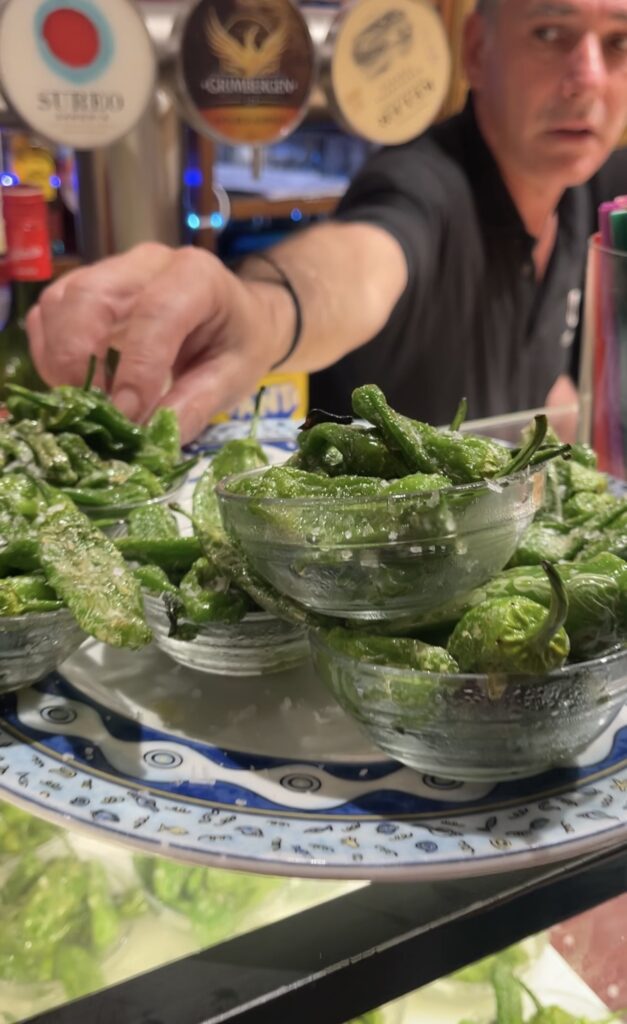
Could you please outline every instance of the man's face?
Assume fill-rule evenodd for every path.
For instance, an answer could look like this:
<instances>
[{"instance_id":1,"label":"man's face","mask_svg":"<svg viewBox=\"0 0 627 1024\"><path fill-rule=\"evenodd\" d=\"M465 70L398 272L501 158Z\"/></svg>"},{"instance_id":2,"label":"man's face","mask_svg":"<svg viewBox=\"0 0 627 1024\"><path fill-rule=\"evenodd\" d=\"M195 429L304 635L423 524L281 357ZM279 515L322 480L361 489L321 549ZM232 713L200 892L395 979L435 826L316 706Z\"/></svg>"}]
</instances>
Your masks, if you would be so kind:
<instances>
[{"instance_id":1,"label":"man's face","mask_svg":"<svg viewBox=\"0 0 627 1024\"><path fill-rule=\"evenodd\" d=\"M488 19L474 15L467 31L466 48L467 70L489 141L498 155L522 174L558 179L564 187L582 183L594 174L618 142L627 121L627 0L502 0Z\"/></svg>"}]
</instances>

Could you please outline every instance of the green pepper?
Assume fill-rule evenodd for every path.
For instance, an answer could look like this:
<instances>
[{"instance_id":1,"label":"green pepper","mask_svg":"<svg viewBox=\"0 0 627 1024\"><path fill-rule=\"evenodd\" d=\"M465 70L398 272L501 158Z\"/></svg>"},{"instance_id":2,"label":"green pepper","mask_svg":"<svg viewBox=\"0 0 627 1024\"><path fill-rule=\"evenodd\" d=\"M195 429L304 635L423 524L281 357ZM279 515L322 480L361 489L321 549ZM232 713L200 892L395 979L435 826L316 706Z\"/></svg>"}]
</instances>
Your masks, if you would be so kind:
<instances>
[{"instance_id":1,"label":"green pepper","mask_svg":"<svg viewBox=\"0 0 627 1024\"><path fill-rule=\"evenodd\" d=\"M235 583L251 598L254 604L276 617L297 625L305 625L313 628L327 625L329 621L326 617L307 610L295 601L279 592L252 569L241 552L225 539L221 542L213 542L205 553L221 572Z\"/></svg>"},{"instance_id":2,"label":"green pepper","mask_svg":"<svg viewBox=\"0 0 627 1024\"><path fill-rule=\"evenodd\" d=\"M168 468L172 468L180 458L181 446L180 428L178 418L174 410L162 406L155 411L145 428L144 444L153 446L161 451L168 465Z\"/></svg>"},{"instance_id":3,"label":"green pepper","mask_svg":"<svg viewBox=\"0 0 627 1024\"><path fill-rule=\"evenodd\" d=\"M88 419L107 430L112 438L124 446L124 450L130 453L138 451L141 447L143 436L143 429L132 421L113 405L106 395L96 389L93 389L88 393L96 399L93 407L88 415Z\"/></svg>"},{"instance_id":4,"label":"green pepper","mask_svg":"<svg viewBox=\"0 0 627 1024\"><path fill-rule=\"evenodd\" d=\"M163 485L157 476L144 467L135 464L113 459L106 462L102 461L99 467L94 467L92 471L84 475L80 481L80 488L84 490L103 488L113 488L133 485L144 488L151 498L163 495L164 489Z\"/></svg>"},{"instance_id":5,"label":"green pepper","mask_svg":"<svg viewBox=\"0 0 627 1024\"><path fill-rule=\"evenodd\" d=\"M70 485L76 483L78 478L67 455L57 443L56 439L52 434L44 432L38 421L23 420L15 427L19 436L29 445L46 480L53 484L62 485Z\"/></svg>"},{"instance_id":6,"label":"green pepper","mask_svg":"<svg viewBox=\"0 0 627 1024\"><path fill-rule=\"evenodd\" d=\"M223 527L217 498L215 492L215 485L223 478L268 465L268 458L255 436L258 422L261 392L258 396L250 433L247 438L229 440L215 455L194 489L192 509L192 517L196 533L208 543L215 537L219 538L223 536Z\"/></svg>"},{"instance_id":7,"label":"green pepper","mask_svg":"<svg viewBox=\"0 0 627 1024\"><path fill-rule=\"evenodd\" d=\"M520 595L489 600L469 610L457 624L449 640L448 651L459 664L461 672L474 673L487 673L496 672L526 674L546 673L562 666L568 657L570 646L568 635L563 627L568 613L568 597L561 577L551 563L544 562L543 566L551 586L551 599L548 611L535 601Z\"/></svg>"},{"instance_id":8,"label":"green pepper","mask_svg":"<svg viewBox=\"0 0 627 1024\"><path fill-rule=\"evenodd\" d=\"M95 406L95 399L93 395L73 386L61 386L42 394L17 385L11 385L6 388L10 394L7 404L14 420L38 419L46 429L55 432L68 429L87 417ZM38 410L39 416L32 414L33 409Z\"/></svg>"},{"instance_id":9,"label":"green pepper","mask_svg":"<svg viewBox=\"0 0 627 1024\"><path fill-rule=\"evenodd\" d=\"M120 939L120 924L118 915L111 902L106 876L103 869L99 863L92 861L87 866L87 900L92 948L101 953L111 948Z\"/></svg>"},{"instance_id":10,"label":"green pepper","mask_svg":"<svg viewBox=\"0 0 627 1024\"><path fill-rule=\"evenodd\" d=\"M225 578L213 564L205 558L198 559L180 582L180 594L184 607L185 617L195 624L202 625L212 622L234 623L241 621L246 614L255 607L250 598L231 582L230 578Z\"/></svg>"},{"instance_id":11,"label":"green pepper","mask_svg":"<svg viewBox=\"0 0 627 1024\"><path fill-rule=\"evenodd\" d=\"M23 531L20 539L10 539L0 547L0 578L16 573L32 573L41 569L41 564L39 552L39 542L35 529L27 525Z\"/></svg>"},{"instance_id":12,"label":"green pepper","mask_svg":"<svg viewBox=\"0 0 627 1024\"><path fill-rule=\"evenodd\" d=\"M95 471L101 471L105 464L98 454L91 449L82 436L75 433L61 433L56 436L57 444L66 454L79 480Z\"/></svg>"},{"instance_id":13,"label":"green pepper","mask_svg":"<svg viewBox=\"0 0 627 1024\"><path fill-rule=\"evenodd\" d=\"M403 668L426 672L446 674L457 673L459 668L455 660L445 649L427 644L415 639L367 635L340 627L334 627L324 633L326 642L336 650L352 658L372 664Z\"/></svg>"},{"instance_id":14,"label":"green pepper","mask_svg":"<svg viewBox=\"0 0 627 1024\"><path fill-rule=\"evenodd\" d=\"M19 436L14 427L5 423L0 426L0 450L2 454L3 468L9 463L16 462L20 463L25 466L34 461L34 457L31 447Z\"/></svg>"},{"instance_id":15,"label":"green pepper","mask_svg":"<svg viewBox=\"0 0 627 1024\"><path fill-rule=\"evenodd\" d=\"M105 986L105 981L101 970L94 956L88 950L81 946L64 943L55 951L53 972L55 978L59 980L64 987L66 995L69 999L74 999L92 994Z\"/></svg>"},{"instance_id":16,"label":"green pepper","mask_svg":"<svg viewBox=\"0 0 627 1024\"><path fill-rule=\"evenodd\" d=\"M583 491L577 491L563 504L563 516L570 524L577 525L582 523L594 516L615 509L620 503L616 496L606 493Z\"/></svg>"},{"instance_id":17,"label":"green pepper","mask_svg":"<svg viewBox=\"0 0 627 1024\"><path fill-rule=\"evenodd\" d=\"M627 564L613 555L604 553L586 562L560 564L559 571L565 586L568 599L568 614L564 625L570 640L572 658L579 661L595 656L619 642L627 641ZM541 565L510 569L500 574L486 584L436 613L427 625L431 626L455 621L471 608L496 598L523 596L549 609L553 590Z\"/></svg>"},{"instance_id":18,"label":"green pepper","mask_svg":"<svg viewBox=\"0 0 627 1024\"><path fill-rule=\"evenodd\" d=\"M22 854L46 842L58 834L59 830L55 827L7 803L0 803L0 854ZM0 903L5 895L4 891L0 896ZM23 857L21 863L25 863Z\"/></svg>"},{"instance_id":19,"label":"green pepper","mask_svg":"<svg viewBox=\"0 0 627 1024\"><path fill-rule=\"evenodd\" d=\"M152 565L139 565L132 570L134 576L138 581L142 588L157 596L167 593L177 596L179 595L178 589L170 580L167 574L160 567Z\"/></svg>"},{"instance_id":20,"label":"green pepper","mask_svg":"<svg viewBox=\"0 0 627 1024\"><path fill-rule=\"evenodd\" d=\"M148 565L156 565L169 574L183 574L189 571L194 563L202 554L200 542L197 537L182 537L160 540L153 540L128 536L117 538L114 543L117 549L126 560Z\"/></svg>"},{"instance_id":21,"label":"green pepper","mask_svg":"<svg viewBox=\"0 0 627 1024\"><path fill-rule=\"evenodd\" d=\"M148 890L157 900L189 918L197 938L203 946L223 940L246 921L255 907L264 899L274 893L280 883L277 879L244 873L187 866L160 858L137 857L135 861L138 872Z\"/></svg>"},{"instance_id":22,"label":"green pepper","mask_svg":"<svg viewBox=\"0 0 627 1024\"><path fill-rule=\"evenodd\" d=\"M572 457L568 460L559 460L556 464L560 481L567 499L581 491L603 493L607 490L608 484L607 476L599 472L594 468L583 464Z\"/></svg>"},{"instance_id":23,"label":"green pepper","mask_svg":"<svg viewBox=\"0 0 627 1024\"><path fill-rule=\"evenodd\" d=\"M492 975L492 982L496 1003L497 1016L495 1024L524 1024L523 1015L522 992L519 984L509 968L497 962Z\"/></svg>"},{"instance_id":24,"label":"green pepper","mask_svg":"<svg viewBox=\"0 0 627 1024\"><path fill-rule=\"evenodd\" d=\"M62 492L77 505L96 509L101 508L123 508L127 506L148 501L153 495L144 486L130 482L131 483L109 488L99 487L95 488L79 487L65 487Z\"/></svg>"},{"instance_id":25,"label":"green pepper","mask_svg":"<svg viewBox=\"0 0 627 1024\"><path fill-rule=\"evenodd\" d=\"M23 473L18 472L4 473L0 480L0 510L9 512L13 516L22 516L32 520L45 510L47 503L40 490L37 481Z\"/></svg>"},{"instance_id":26,"label":"green pepper","mask_svg":"<svg viewBox=\"0 0 627 1024\"><path fill-rule=\"evenodd\" d=\"M392 479L407 475L410 471L402 457L391 450L376 430L355 425L346 425L326 422L317 424L299 434L298 440L301 468L316 473L325 473L330 476L351 475Z\"/></svg>"},{"instance_id":27,"label":"green pepper","mask_svg":"<svg viewBox=\"0 0 627 1024\"><path fill-rule=\"evenodd\" d=\"M142 539L157 540L167 540L179 537L179 528L176 518L170 509L160 504L142 506L133 510L128 517L128 532L129 536Z\"/></svg>"},{"instance_id":28,"label":"green pepper","mask_svg":"<svg viewBox=\"0 0 627 1024\"><path fill-rule=\"evenodd\" d=\"M536 430L532 440L514 459L506 446L482 437L476 437L439 429L401 415L390 408L381 389L374 385L365 385L353 391L352 400L354 412L375 425L390 447L400 451L410 469L429 473L442 472L456 484L477 482L483 479L507 475L524 468L541 445L546 429L546 417L536 417Z\"/></svg>"},{"instance_id":29,"label":"green pepper","mask_svg":"<svg viewBox=\"0 0 627 1024\"><path fill-rule=\"evenodd\" d=\"M17 616L29 613L40 613L53 611L63 607L55 592L42 578L34 576L19 576L0 579L0 616L4 617Z\"/></svg>"},{"instance_id":30,"label":"green pepper","mask_svg":"<svg viewBox=\"0 0 627 1024\"><path fill-rule=\"evenodd\" d=\"M439 473L414 472L401 478L387 481L372 477L348 476L327 477L289 466L273 466L262 474L245 477L229 486L229 492L253 497L286 499L316 497L333 499L381 497L437 491L451 486L451 480Z\"/></svg>"},{"instance_id":31,"label":"green pepper","mask_svg":"<svg viewBox=\"0 0 627 1024\"><path fill-rule=\"evenodd\" d=\"M7 908L16 903L34 884L45 872L46 868L44 861L33 852L29 852L21 858L8 877L4 880L2 890L2 901Z\"/></svg>"},{"instance_id":32,"label":"green pepper","mask_svg":"<svg viewBox=\"0 0 627 1024\"><path fill-rule=\"evenodd\" d=\"M514 554L510 560L508 567L528 565L539 565L544 561L559 562L574 558L582 547L583 543L583 537L581 533L566 524L558 523L549 523L537 518L531 524L525 532Z\"/></svg>"},{"instance_id":33,"label":"green pepper","mask_svg":"<svg viewBox=\"0 0 627 1024\"><path fill-rule=\"evenodd\" d=\"M145 621L140 587L113 544L64 495L58 494L53 505L47 509L39 534L41 562L49 583L64 601L83 630L105 643L120 647L139 648L150 642L152 633Z\"/></svg>"}]
</instances>

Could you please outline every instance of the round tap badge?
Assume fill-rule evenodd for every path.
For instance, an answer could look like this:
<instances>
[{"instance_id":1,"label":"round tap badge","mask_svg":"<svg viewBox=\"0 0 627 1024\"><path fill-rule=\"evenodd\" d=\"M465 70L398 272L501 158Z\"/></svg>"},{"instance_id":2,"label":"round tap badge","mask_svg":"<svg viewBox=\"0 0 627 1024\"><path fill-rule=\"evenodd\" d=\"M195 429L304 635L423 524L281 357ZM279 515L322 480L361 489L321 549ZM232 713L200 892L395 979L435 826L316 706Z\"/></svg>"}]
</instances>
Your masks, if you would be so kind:
<instances>
[{"instance_id":1,"label":"round tap badge","mask_svg":"<svg viewBox=\"0 0 627 1024\"><path fill-rule=\"evenodd\" d=\"M0 77L7 100L25 122L43 136L55 143L85 149L109 145L133 128L147 108L156 88L156 55L141 16L131 0L8 0L0 18Z\"/></svg>"},{"instance_id":2,"label":"round tap badge","mask_svg":"<svg viewBox=\"0 0 627 1024\"><path fill-rule=\"evenodd\" d=\"M349 130L373 142L394 145L406 142L423 132L436 118L448 91L451 72L451 57L445 30L439 15L428 0L360 0L340 13L329 35L330 65L327 69L326 86L330 101Z\"/></svg>"},{"instance_id":3,"label":"round tap badge","mask_svg":"<svg viewBox=\"0 0 627 1024\"><path fill-rule=\"evenodd\" d=\"M314 46L304 17L290 0L200 0L181 25L178 73L178 87L186 115L197 130L222 143L266 145L285 137L295 128L305 115L315 76Z\"/></svg>"}]
</instances>

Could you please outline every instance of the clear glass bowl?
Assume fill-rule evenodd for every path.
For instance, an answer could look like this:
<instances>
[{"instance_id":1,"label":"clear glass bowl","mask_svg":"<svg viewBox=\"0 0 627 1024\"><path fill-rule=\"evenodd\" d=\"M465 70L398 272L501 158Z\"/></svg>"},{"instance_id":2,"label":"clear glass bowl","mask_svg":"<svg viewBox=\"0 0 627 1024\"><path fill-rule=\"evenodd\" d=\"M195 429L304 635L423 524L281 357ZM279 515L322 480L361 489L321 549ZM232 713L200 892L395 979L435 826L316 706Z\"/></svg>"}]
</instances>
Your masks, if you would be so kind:
<instances>
[{"instance_id":1,"label":"clear glass bowl","mask_svg":"<svg viewBox=\"0 0 627 1024\"><path fill-rule=\"evenodd\" d=\"M225 528L238 541L254 568L280 591L306 607L328 615L358 619L391 619L407 613L422 615L488 580L505 566L541 504L544 491L545 468L541 467L505 479L407 495L366 498L253 498L231 492L232 485L243 478L268 472L267 468L228 478L216 486Z\"/></svg>"},{"instance_id":2,"label":"clear glass bowl","mask_svg":"<svg viewBox=\"0 0 627 1024\"><path fill-rule=\"evenodd\" d=\"M102 527L104 533L111 538L122 536L127 533L127 519L129 514L136 509L178 501L185 479L182 479L173 489L162 495L132 503L102 506L83 505L75 501L76 506L93 521L104 523Z\"/></svg>"},{"instance_id":3,"label":"clear glass bowl","mask_svg":"<svg viewBox=\"0 0 627 1024\"><path fill-rule=\"evenodd\" d=\"M63 608L56 611L41 613L28 613L20 616L0 617L0 694L27 686L37 682L55 669L81 645L86 636L67 609Z\"/></svg>"},{"instance_id":4,"label":"clear glass bowl","mask_svg":"<svg viewBox=\"0 0 627 1024\"><path fill-rule=\"evenodd\" d=\"M236 624L214 623L199 628L199 634L192 642L169 637L169 622L162 600L144 591L144 602L147 620L153 631L156 645L178 663L194 670L218 675L251 676L273 673L293 668L309 657L308 636L303 628L283 621L265 612L251 612Z\"/></svg>"},{"instance_id":5,"label":"clear glass bowl","mask_svg":"<svg viewBox=\"0 0 627 1024\"><path fill-rule=\"evenodd\" d=\"M310 637L314 667L343 709L361 726L375 744L396 760L427 774L464 781L503 780L527 777L570 762L610 725L627 699L627 648L584 663L570 665L544 676L439 674L366 663L345 655L331 647L320 632L311 632Z\"/></svg>"}]
</instances>

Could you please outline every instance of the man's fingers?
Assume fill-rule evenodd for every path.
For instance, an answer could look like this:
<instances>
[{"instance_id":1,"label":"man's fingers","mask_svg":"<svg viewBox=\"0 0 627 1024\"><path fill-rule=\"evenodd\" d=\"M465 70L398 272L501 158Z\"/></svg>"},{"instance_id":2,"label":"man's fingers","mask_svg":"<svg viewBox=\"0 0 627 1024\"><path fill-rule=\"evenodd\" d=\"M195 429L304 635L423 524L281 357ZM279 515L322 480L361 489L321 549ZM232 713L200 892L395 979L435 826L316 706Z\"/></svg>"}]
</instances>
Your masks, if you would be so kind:
<instances>
[{"instance_id":1,"label":"man's fingers","mask_svg":"<svg viewBox=\"0 0 627 1024\"><path fill-rule=\"evenodd\" d=\"M103 358L109 346L109 339L120 320L127 316L141 291L173 258L171 250L164 246L150 243L140 246L128 253L108 259L92 267L86 267L65 276L46 289L27 323L31 345L37 368L47 382L53 384L82 382L90 355Z\"/></svg>"},{"instance_id":2,"label":"man's fingers","mask_svg":"<svg viewBox=\"0 0 627 1024\"><path fill-rule=\"evenodd\" d=\"M134 418L143 418L158 404L169 379L178 354L186 339L202 326L202 335L206 349L219 344L218 339L227 305L224 292L229 288L229 275L216 260L197 250L180 250L163 273L159 274L141 294L123 331L115 338L114 345L120 352L120 359L114 382L113 401L123 412Z\"/></svg>"},{"instance_id":3,"label":"man's fingers","mask_svg":"<svg viewBox=\"0 0 627 1024\"><path fill-rule=\"evenodd\" d=\"M159 404L173 408L177 412L181 427L182 444L190 443L203 432L212 416L219 412L230 411L237 403L253 394L264 372L263 368L250 360L243 369L242 361L229 352L222 352L213 358L207 357L178 377L172 388L163 396Z\"/></svg>"}]
</instances>

